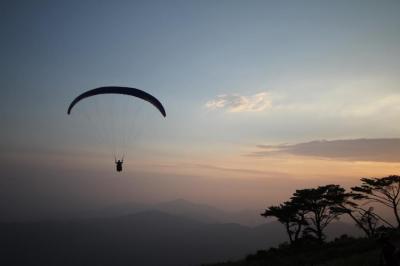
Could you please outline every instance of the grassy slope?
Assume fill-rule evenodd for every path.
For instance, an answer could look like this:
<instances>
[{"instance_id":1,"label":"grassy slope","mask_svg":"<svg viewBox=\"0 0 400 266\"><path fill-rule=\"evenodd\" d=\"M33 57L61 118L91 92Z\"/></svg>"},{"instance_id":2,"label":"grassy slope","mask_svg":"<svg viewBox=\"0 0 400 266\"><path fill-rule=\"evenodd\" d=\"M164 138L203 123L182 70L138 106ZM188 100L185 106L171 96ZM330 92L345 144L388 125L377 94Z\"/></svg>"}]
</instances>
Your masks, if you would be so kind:
<instances>
[{"instance_id":1,"label":"grassy slope","mask_svg":"<svg viewBox=\"0 0 400 266\"><path fill-rule=\"evenodd\" d=\"M334 266L372 266L379 265L380 253L380 248L376 241L361 238L357 239L349 238L341 238L323 245L323 246L314 245L306 247L296 247L282 246L279 248L272 248L266 251L259 251L255 254L247 256L244 260L233 262L227 262L207 265L210 266L269 266L287 266L291 265L308 266Z\"/></svg>"}]
</instances>

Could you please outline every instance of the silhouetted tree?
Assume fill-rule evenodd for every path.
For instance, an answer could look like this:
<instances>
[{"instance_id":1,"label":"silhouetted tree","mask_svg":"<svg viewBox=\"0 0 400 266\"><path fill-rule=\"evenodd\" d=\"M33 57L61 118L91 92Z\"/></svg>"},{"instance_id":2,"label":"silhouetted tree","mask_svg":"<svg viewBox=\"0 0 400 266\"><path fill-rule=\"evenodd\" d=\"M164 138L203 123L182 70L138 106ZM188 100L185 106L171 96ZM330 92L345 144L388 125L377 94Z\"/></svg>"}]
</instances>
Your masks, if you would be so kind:
<instances>
[{"instance_id":1,"label":"silhouetted tree","mask_svg":"<svg viewBox=\"0 0 400 266\"><path fill-rule=\"evenodd\" d=\"M291 199L293 203L301 209L306 215L306 220L308 223L304 233L309 236L313 234L318 241L322 243L325 237L323 231L333 220L338 218L343 212L342 210L336 207L342 204L346 197L345 190L338 185L334 185L319 186L318 188L296 190Z\"/></svg>"},{"instance_id":2,"label":"silhouetted tree","mask_svg":"<svg viewBox=\"0 0 400 266\"><path fill-rule=\"evenodd\" d=\"M372 206L367 209L365 209L357 206L353 208L346 207L344 208L338 207L341 209L342 213L345 213L349 215L355 223L357 227L361 229L365 234L368 238L373 238L375 237L377 232L377 228L379 224L380 218L380 216L375 213L374 212Z\"/></svg>"},{"instance_id":3,"label":"silhouetted tree","mask_svg":"<svg viewBox=\"0 0 400 266\"><path fill-rule=\"evenodd\" d=\"M357 193L349 192L343 192L341 196L343 200L335 206L330 208L338 212L348 214L353 220L360 229L365 233L368 238L372 238L376 235L376 230L380 220L383 219L379 215L375 213L372 207L370 207L367 209L364 208L356 201L362 199Z\"/></svg>"},{"instance_id":4,"label":"silhouetted tree","mask_svg":"<svg viewBox=\"0 0 400 266\"><path fill-rule=\"evenodd\" d=\"M376 231L379 224L379 220L376 216L373 211L374 210L373 207L371 207L367 209L369 210L364 211L359 218L360 222L360 224L364 226L365 229L366 227L371 237L375 236Z\"/></svg>"},{"instance_id":5,"label":"silhouetted tree","mask_svg":"<svg viewBox=\"0 0 400 266\"><path fill-rule=\"evenodd\" d=\"M362 184L361 186L351 187L352 191L361 199L366 199L370 202L375 202L381 204L388 207L392 209L397 223L397 228L400 228L400 215L399 211L400 195L400 176L394 175L380 178L361 178Z\"/></svg>"},{"instance_id":6,"label":"silhouetted tree","mask_svg":"<svg viewBox=\"0 0 400 266\"><path fill-rule=\"evenodd\" d=\"M286 202L278 206L271 206L266 209L261 215L267 218L270 217L274 217L285 226L286 231L289 237L290 244L297 242L299 238L302 231L303 226L307 225L307 223L304 216L305 214L303 210L299 208L299 206L294 203L290 202Z\"/></svg>"}]
</instances>

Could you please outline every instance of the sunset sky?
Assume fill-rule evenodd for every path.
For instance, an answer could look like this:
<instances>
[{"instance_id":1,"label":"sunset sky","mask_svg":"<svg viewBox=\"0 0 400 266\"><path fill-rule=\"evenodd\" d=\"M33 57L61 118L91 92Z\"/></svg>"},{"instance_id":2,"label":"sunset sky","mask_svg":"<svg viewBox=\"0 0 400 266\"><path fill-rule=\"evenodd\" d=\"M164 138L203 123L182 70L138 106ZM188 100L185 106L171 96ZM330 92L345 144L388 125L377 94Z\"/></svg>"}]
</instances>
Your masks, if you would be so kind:
<instances>
[{"instance_id":1,"label":"sunset sky","mask_svg":"<svg viewBox=\"0 0 400 266\"><path fill-rule=\"evenodd\" d=\"M2 198L0 209L10 216L28 212L46 212L92 208L130 201L155 202L182 198L231 210L261 208L284 201L297 189L332 183L340 184L346 187L357 184L360 177L400 174L400 1L316 1L4 1L0 4L1 54L0 157L1 161L0 190ZM115 173L113 153L106 141L96 139L100 130L85 122L81 110L91 111L94 102L82 102L70 117L66 113L69 103L78 95L86 90L105 85L129 86L142 89L157 97L165 106L167 118L163 119L151 105L141 103L140 111L123 112L118 118L122 124L114 130L121 135L126 121L134 120L141 133L124 146L128 153L122 173ZM129 105L130 100L115 98L114 106ZM99 109L110 99L102 98ZM105 120L103 127L113 127Z\"/></svg>"}]
</instances>

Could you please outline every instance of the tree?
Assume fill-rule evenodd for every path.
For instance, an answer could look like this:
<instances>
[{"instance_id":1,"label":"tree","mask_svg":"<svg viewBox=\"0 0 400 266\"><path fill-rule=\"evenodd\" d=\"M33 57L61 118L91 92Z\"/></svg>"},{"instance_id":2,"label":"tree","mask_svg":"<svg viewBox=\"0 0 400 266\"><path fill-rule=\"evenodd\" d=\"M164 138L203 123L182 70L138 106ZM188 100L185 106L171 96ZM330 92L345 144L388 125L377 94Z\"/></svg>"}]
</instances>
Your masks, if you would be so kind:
<instances>
[{"instance_id":1,"label":"tree","mask_svg":"<svg viewBox=\"0 0 400 266\"><path fill-rule=\"evenodd\" d=\"M352 191L361 199L366 199L370 202L375 202L383 205L387 207L392 209L397 223L397 228L400 228L400 215L399 211L400 195L400 176L394 175L380 178L361 178L362 183L361 186L351 187Z\"/></svg>"},{"instance_id":2,"label":"tree","mask_svg":"<svg viewBox=\"0 0 400 266\"><path fill-rule=\"evenodd\" d=\"M270 217L274 217L278 219L278 221L284 225L289 238L290 244L296 243L300 236L303 226L307 225L307 223L304 216L304 212L294 203L290 202L286 202L277 206L271 206L266 209L261 215L267 218Z\"/></svg>"},{"instance_id":3,"label":"tree","mask_svg":"<svg viewBox=\"0 0 400 266\"><path fill-rule=\"evenodd\" d=\"M359 218L360 224L359 222L359 226L361 226L367 230L369 234L368 236L370 237L374 237L376 233L377 227L379 223L379 220L373 211L373 207L371 207L363 212L362 212Z\"/></svg>"},{"instance_id":4,"label":"tree","mask_svg":"<svg viewBox=\"0 0 400 266\"><path fill-rule=\"evenodd\" d=\"M339 212L344 213L349 215L356 224L356 226L364 232L368 238L372 238L376 236L377 231L377 227L380 221L391 227L390 223L376 213L374 211L373 207L364 208L359 204L355 201L362 199L357 193L352 192L348 193L343 193L343 202L332 208Z\"/></svg>"},{"instance_id":5,"label":"tree","mask_svg":"<svg viewBox=\"0 0 400 266\"><path fill-rule=\"evenodd\" d=\"M366 235L369 238L373 237L375 233L375 229L378 221L377 221L374 213L373 212L373 207L366 210L359 206L355 201L361 198L356 194L351 192L349 193L343 191L342 196L342 202L331 208L337 212L347 214L351 217L356 224L356 226L360 228Z\"/></svg>"},{"instance_id":6,"label":"tree","mask_svg":"<svg viewBox=\"0 0 400 266\"><path fill-rule=\"evenodd\" d=\"M345 197L345 190L338 185L334 185L319 186L318 188L296 190L291 199L293 203L303 211L308 225L307 226L304 233L307 235L313 234L321 244L325 239L324 230L333 220L338 218L344 212L336 207L344 203Z\"/></svg>"}]
</instances>

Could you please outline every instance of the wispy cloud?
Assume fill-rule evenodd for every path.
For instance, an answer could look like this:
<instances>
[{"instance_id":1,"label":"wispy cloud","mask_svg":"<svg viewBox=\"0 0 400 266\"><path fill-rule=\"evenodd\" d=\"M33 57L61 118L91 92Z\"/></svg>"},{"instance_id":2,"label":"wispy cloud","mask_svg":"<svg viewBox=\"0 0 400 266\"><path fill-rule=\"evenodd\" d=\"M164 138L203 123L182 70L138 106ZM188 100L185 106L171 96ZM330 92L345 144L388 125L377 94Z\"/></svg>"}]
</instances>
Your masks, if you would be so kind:
<instances>
[{"instance_id":1,"label":"wispy cloud","mask_svg":"<svg viewBox=\"0 0 400 266\"><path fill-rule=\"evenodd\" d=\"M333 159L356 161L396 162L400 162L400 138L395 138L391 139L363 139L341 140L337 140L329 141L325 140L294 144L268 145L258 145L259 150L251 154L252 156L267 157L278 154L288 154L300 156L308 156Z\"/></svg>"},{"instance_id":2,"label":"wispy cloud","mask_svg":"<svg viewBox=\"0 0 400 266\"><path fill-rule=\"evenodd\" d=\"M262 92L253 95L247 96L236 94L225 94L219 95L215 98L209 101L205 105L205 107L210 110L222 109L231 112L235 113L240 112L258 112L263 111L272 107L272 103L270 97L270 95L266 92Z\"/></svg>"},{"instance_id":3,"label":"wispy cloud","mask_svg":"<svg viewBox=\"0 0 400 266\"><path fill-rule=\"evenodd\" d=\"M383 112L387 115L397 115L400 111L400 94L392 92L379 93L375 90L367 89L354 89L347 87L337 89L316 91L310 96L308 91L301 90L289 93L280 93L276 91L270 92L262 92L251 95L231 94L222 94L206 102L205 107L210 110L223 110L231 113L248 112L259 112L268 110L275 115L289 115L294 114L297 116L301 114L308 116L311 114L317 114L321 116L345 118L366 118L370 117L381 116Z\"/></svg>"}]
</instances>

